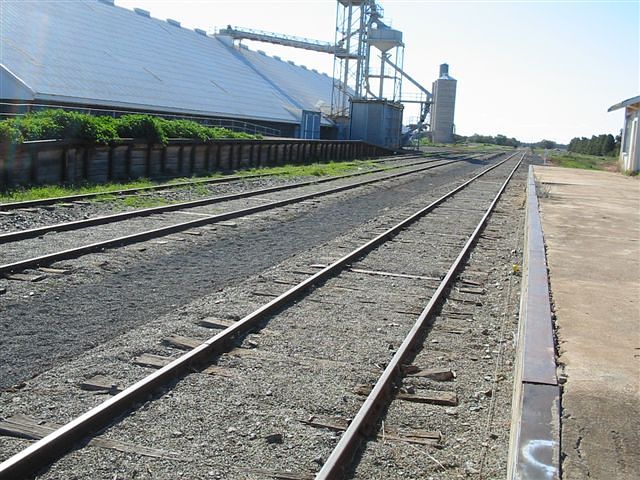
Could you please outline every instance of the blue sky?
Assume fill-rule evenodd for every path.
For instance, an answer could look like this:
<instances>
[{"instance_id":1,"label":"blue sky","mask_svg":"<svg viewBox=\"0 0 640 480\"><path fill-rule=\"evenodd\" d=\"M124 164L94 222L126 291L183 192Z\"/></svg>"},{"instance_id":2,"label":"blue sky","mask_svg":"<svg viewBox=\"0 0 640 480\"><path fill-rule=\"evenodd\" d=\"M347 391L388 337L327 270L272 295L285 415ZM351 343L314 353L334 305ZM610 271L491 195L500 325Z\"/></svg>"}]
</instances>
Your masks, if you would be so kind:
<instances>
[{"instance_id":1,"label":"blue sky","mask_svg":"<svg viewBox=\"0 0 640 480\"><path fill-rule=\"evenodd\" d=\"M451 75L459 81L455 121L458 134L504 134L525 141L534 141L546 138L565 143L575 136L589 136L602 133L618 133L622 123L622 112L607 113L607 108L618 101L640 94L640 1L576 2L538 1L534 2L389 0L381 0L387 24L403 32L405 46L404 70L429 89L437 76L439 63L449 62ZM209 31L229 24L331 41L334 37L336 0L201 0L197 1L157 0L115 0L118 6L145 8L156 18L174 18L187 27L198 27ZM328 73L332 72L333 59L328 55L264 44L249 44L250 48L259 49ZM409 110L406 117L417 114Z\"/></svg>"}]
</instances>

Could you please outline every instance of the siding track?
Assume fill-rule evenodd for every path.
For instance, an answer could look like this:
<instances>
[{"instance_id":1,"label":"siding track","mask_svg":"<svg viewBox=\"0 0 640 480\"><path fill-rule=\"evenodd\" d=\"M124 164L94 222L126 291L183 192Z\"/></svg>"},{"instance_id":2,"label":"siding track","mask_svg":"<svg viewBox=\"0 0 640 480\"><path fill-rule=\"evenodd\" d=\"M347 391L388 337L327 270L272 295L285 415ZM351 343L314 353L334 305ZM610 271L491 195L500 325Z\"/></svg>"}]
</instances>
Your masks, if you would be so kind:
<instances>
[{"instance_id":1,"label":"siding track","mask_svg":"<svg viewBox=\"0 0 640 480\"><path fill-rule=\"evenodd\" d=\"M195 179L187 181L168 183L145 187L123 189L106 192L99 192L38 199L32 200L4 203L0 203L0 211L9 211L24 208L29 208L53 205L60 203L67 203L82 200L97 199L102 197L115 196L121 197L173 190L181 188L235 182L268 177L271 177L278 174L268 173L257 173L259 174L241 175L227 175L219 178L199 179ZM421 155L409 154L403 155L391 156L369 161L370 163L379 164L414 159L428 156L425 154ZM430 161L436 161L439 159L459 159L464 157L464 155L447 152L437 153L437 158Z\"/></svg>"},{"instance_id":2,"label":"siding track","mask_svg":"<svg viewBox=\"0 0 640 480\"><path fill-rule=\"evenodd\" d=\"M423 161L390 167L403 170L397 173L386 173L388 168L256 190L218 197L212 197L198 200L64 223L0 234L0 244L6 245L0 258L0 274L16 272L29 268L45 266L60 260L74 258L89 253L139 242L203 226L233 219L365 186L422 172L463 160ZM301 189L296 196L274 200L264 195L291 189ZM372 173L374 177L362 181L349 182L350 178ZM328 182L345 183L325 190L316 186ZM222 210L197 209L218 204L227 204ZM60 237L60 232L79 232L75 235ZM44 235L55 233L55 237L49 243ZM250 198L254 206L247 206L246 202L236 203ZM36 257L28 257L35 252L40 252ZM32 239L32 243L16 243ZM86 239L94 239L89 244Z\"/></svg>"}]
</instances>

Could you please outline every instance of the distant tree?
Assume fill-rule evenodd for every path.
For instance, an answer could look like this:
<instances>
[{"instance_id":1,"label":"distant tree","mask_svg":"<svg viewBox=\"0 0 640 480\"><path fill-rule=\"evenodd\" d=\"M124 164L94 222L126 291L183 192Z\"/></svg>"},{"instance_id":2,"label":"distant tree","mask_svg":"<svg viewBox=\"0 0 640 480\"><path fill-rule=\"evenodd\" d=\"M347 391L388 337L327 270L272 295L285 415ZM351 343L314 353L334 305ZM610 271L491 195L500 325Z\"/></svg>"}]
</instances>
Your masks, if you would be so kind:
<instances>
[{"instance_id":1,"label":"distant tree","mask_svg":"<svg viewBox=\"0 0 640 480\"><path fill-rule=\"evenodd\" d=\"M621 134L617 135L616 134L615 141L614 155L617 156L620 154L621 148L622 138Z\"/></svg>"},{"instance_id":2,"label":"distant tree","mask_svg":"<svg viewBox=\"0 0 640 480\"><path fill-rule=\"evenodd\" d=\"M538 146L541 148L548 149L555 149L557 146L556 142L550 140L544 139L542 141L538 142Z\"/></svg>"},{"instance_id":3,"label":"distant tree","mask_svg":"<svg viewBox=\"0 0 640 480\"><path fill-rule=\"evenodd\" d=\"M593 135L590 141L589 148L589 154L594 155L601 155L602 150L603 146L604 140L605 135L601 135L597 136Z\"/></svg>"},{"instance_id":4,"label":"distant tree","mask_svg":"<svg viewBox=\"0 0 640 480\"><path fill-rule=\"evenodd\" d=\"M602 148L601 154L604 155L609 156L613 156L615 151L615 147L616 145L614 137L611 134L607 134L605 137Z\"/></svg>"},{"instance_id":5,"label":"distant tree","mask_svg":"<svg viewBox=\"0 0 640 480\"><path fill-rule=\"evenodd\" d=\"M616 156L619 148L619 142L617 138L610 134L602 134L598 136L594 135L590 138L582 137L575 137L569 142L568 149L569 152L579 153L600 156Z\"/></svg>"},{"instance_id":6,"label":"distant tree","mask_svg":"<svg viewBox=\"0 0 640 480\"><path fill-rule=\"evenodd\" d=\"M495 136L494 143L497 145L503 146L507 144L507 137L504 135L499 134Z\"/></svg>"},{"instance_id":7,"label":"distant tree","mask_svg":"<svg viewBox=\"0 0 640 480\"><path fill-rule=\"evenodd\" d=\"M588 151L589 140L585 137L581 137L579 140L578 148L577 152L580 153L587 153Z\"/></svg>"},{"instance_id":8,"label":"distant tree","mask_svg":"<svg viewBox=\"0 0 640 480\"><path fill-rule=\"evenodd\" d=\"M481 135L476 133L468 137L466 137L466 141L470 143L480 143L496 145L503 146L509 146L518 147L522 143L515 138L509 138L505 135L499 134L494 137L493 136Z\"/></svg>"}]
</instances>

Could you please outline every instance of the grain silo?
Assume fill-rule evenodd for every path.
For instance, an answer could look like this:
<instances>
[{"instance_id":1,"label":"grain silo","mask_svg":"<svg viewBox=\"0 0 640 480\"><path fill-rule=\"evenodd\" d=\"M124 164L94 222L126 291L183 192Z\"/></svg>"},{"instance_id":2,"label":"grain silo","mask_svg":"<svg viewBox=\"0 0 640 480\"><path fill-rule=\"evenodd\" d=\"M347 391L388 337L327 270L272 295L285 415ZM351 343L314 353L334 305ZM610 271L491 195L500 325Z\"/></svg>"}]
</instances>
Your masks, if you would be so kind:
<instances>
[{"instance_id":1,"label":"grain silo","mask_svg":"<svg viewBox=\"0 0 640 480\"><path fill-rule=\"evenodd\" d=\"M454 78L450 77L448 71L448 64L441 64L439 78L433 84L433 102L431 112L431 119L432 141L436 143L452 143L454 131L454 119L456 88L457 82Z\"/></svg>"}]
</instances>

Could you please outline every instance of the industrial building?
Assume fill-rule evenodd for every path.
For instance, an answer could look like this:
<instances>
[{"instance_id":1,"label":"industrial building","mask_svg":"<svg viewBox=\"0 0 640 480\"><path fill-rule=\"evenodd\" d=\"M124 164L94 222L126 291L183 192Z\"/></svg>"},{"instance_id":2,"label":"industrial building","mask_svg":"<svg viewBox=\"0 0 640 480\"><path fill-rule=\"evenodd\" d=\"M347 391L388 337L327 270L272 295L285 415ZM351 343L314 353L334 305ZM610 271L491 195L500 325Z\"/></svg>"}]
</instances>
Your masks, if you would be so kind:
<instances>
[{"instance_id":1,"label":"industrial building","mask_svg":"<svg viewBox=\"0 0 640 480\"><path fill-rule=\"evenodd\" d=\"M630 173L636 173L640 171L640 151L639 147L640 143L640 96L636 96L612 106L607 110L610 112L624 108L625 112L620 153L620 167L623 172Z\"/></svg>"},{"instance_id":2,"label":"industrial building","mask_svg":"<svg viewBox=\"0 0 640 480\"><path fill-rule=\"evenodd\" d=\"M68 2L2 2L0 20L0 101L5 112L46 106L81 107L109 113L136 111L217 120L228 126L245 124L261 133L302 138L306 112L320 112L323 105L330 106L333 83L332 77L291 63L234 45L230 38L209 36L205 31L182 28L178 21L154 19L143 9L130 10L116 6L110 0L80 0ZM333 122L324 114L321 123L323 135L330 138ZM320 136L320 122L316 122L312 138Z\"/></svg>"},{"instance_id":3,"label":"industrial building","mask_svg":"<svg viewBox=\"0 0 640 480\"><path fill-rule=\"evenodd\" d=\"M389 149L400 148L404 104L420 104L420 118L414 130L425 131L432 125L434 141L452 142L456 82L445 70L435 82L433 95L403 70L404 46L401 32L383 23L383 11L377 0L337 0L336 37L333 43L229 26L212 35L200 29L185 29L178 21L153 19L149 12L138 8L131 10L115 6L113 0L78 0L67 2L0 2L0 115L9 115L49 107L59 107L110 115L138 112L193 119L207 123L267 135L286 137L362 140ZM328 53L334 56L333 77L244 47L240 42L244 39L266 42ZM417 88L418 94L403 95L402 81Z\"/></svg>"},{"instance_id":4,"label":"industrial building","mask_svg":"<svg viewBox=\"0 0 640 480\"><path fill-rule=\"evenodd\" d=\"M335 123L338 138L358 139L393 150L400 147L402 138L409 139L415 134L427 131L440 142L447 143L453 142L456 81L448 75L448 64L441 65L440 77L434 84L434 95L403 70L404 46L402 32L390 27L383 21L384 12L377 0L337 0L337 7L334 43L294 37L282 34L235 27L224 28L221 33L237 40L248 39L333 54L334 58L333 87L330 116ZM403 107L407 104L418 104L420 108L419 120L402 136ZM417 92L407 95L402 87L408 82Z\"/></svg>"}]
</instances>

